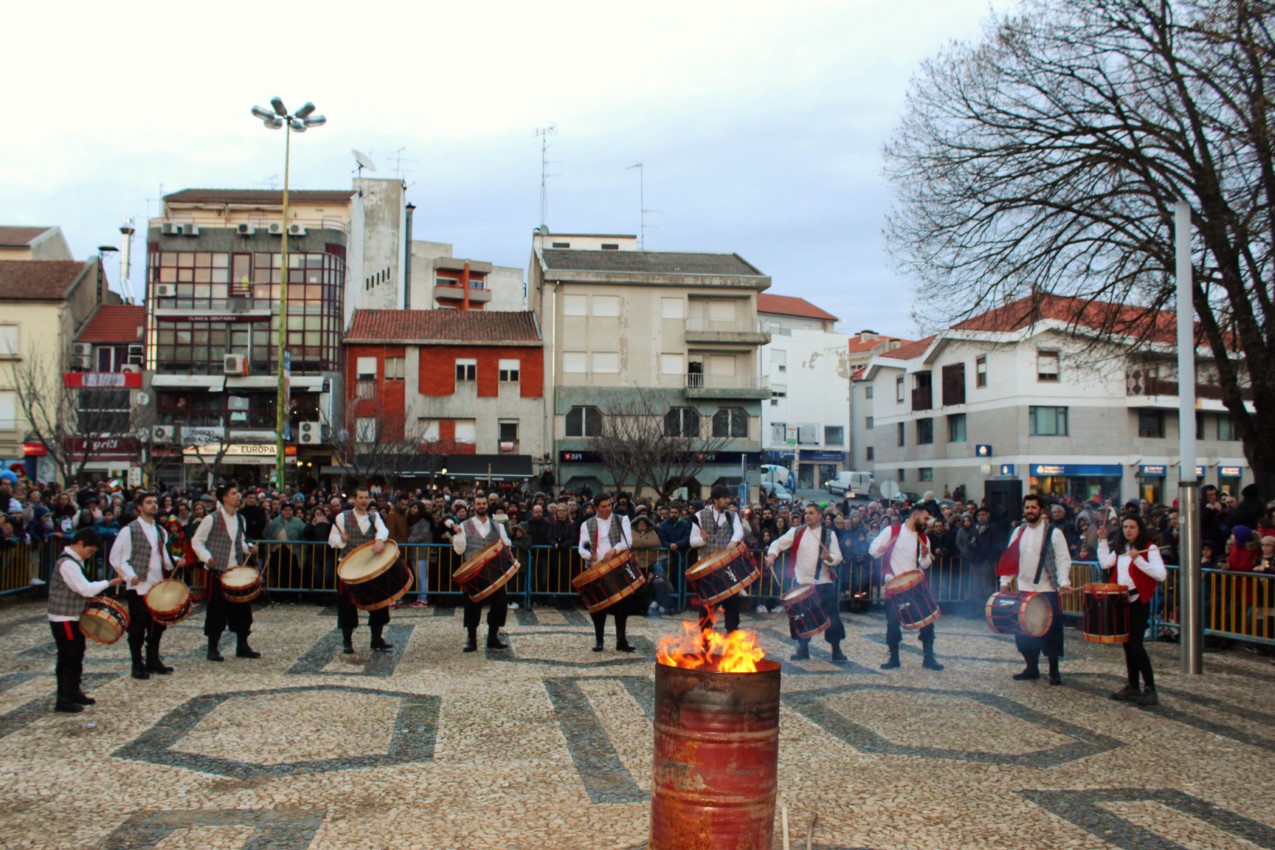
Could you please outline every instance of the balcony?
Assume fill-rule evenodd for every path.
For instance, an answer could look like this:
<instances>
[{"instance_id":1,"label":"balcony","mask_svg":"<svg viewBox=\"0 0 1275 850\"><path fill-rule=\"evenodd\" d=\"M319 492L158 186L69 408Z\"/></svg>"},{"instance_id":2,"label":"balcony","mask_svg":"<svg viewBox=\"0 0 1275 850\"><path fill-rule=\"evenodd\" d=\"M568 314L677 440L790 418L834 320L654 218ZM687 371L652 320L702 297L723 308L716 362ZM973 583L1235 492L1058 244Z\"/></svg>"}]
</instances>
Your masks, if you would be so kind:
<instances>
[{"instance_id":1,"label":"balcony","mask_svg":"<svg viewBox=\"0 0 1275 850\"><path fill-rule=\"evenodd\" d=\"M932 386L925 386L923 387L918 387L912 390L912 405L911 409L914 411L927 411L932 409Z\"/></svg>"},{"instance_id":2,"label":"balcony","mask_svg":"<svg viewBox=\"0 0 1275 850\"><path fill-rule=\"evenodd\" d=\"M1180 384L1175 380L1162 379L1145 371L1134 370L1126 372L1126 396L1132 399L1143 398L1166 398L1177 399ZM1221 400L1223 396L1223 386L1216 384L1197 383L1195 387L1196 398L1200 400ZM1243 388L1242 393L1245 400L1250 402L1253 398L1252 388Z\"/></svg>"},{"instance_id":3,"label":"balcony","mask_svg":"<svg viewBox=\"0 0 1275 850\"><path fill-rule=\"evenodd\" d=\"M761 329L760 323L753 321L742 321L734 320L722 321L700 318L691 318L686 321L685 334L687 343L737 344L754 346L768 344L771 340L771 334Z\"/></svg>"},{"instance_id":4,"label":"balcony","mask_svg":"<svg viewBox=\"0 0 1275 850\"><path fill-rule=\"evenodd\" d=\"M465 299L465 288L459 285L436 283L433 292L433 296L436 301L461 302ZM492 298L491 289L476 287L471 284L468 290L470 303L488 303Z\"/></svg>"},{"instance_id":5,"label":"balcony","mask_svg":"<svg viewBox=\"0 0 1275 850\"><path fill-rule=\"evenodd\" d=\"M765 399L770 397L770 392L768 378L755 376L724 376L697 374L686 374L686 394L688 399Z\"/></svg>"}]
</instances>

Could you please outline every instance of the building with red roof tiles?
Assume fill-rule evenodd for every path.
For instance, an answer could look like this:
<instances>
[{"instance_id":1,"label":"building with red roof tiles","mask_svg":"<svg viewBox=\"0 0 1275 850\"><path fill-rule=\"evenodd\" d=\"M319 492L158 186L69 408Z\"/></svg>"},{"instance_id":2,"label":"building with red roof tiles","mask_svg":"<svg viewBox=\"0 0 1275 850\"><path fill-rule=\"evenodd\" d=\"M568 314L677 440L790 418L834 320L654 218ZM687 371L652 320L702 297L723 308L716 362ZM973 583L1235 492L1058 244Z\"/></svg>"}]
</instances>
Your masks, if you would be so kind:
<instances>
[{"instance_id":1,"label":"building with red roof tiles","mask_svg":"<svg viewBox=\"0 0 1275 850\"><path fill-rule=\"evenodd\" d=\"M43 226L0 226L0 260L33 260L70 261L74 259L67 242L59 227Z\"/></svg>"},{"instance_id":2,"label":"building with red roof tiles","mask_svg":"<svg viewBox=\"0 0 1275 850\"><path fill-rule=\"evenodd\" d=\"M1171 500L1167 484L1177 473L1178 409L1174 314L1126 305L1036 294L996 307L928 337L874 355L859 382L865 390L865 453L871 452L878 484L892 479L906 492L961 492L978 500L988 477L1005 477L1055 498L1082 501L1095 496L1121 501L1144 498L1154 502ZM1215 372L1203 353L1198 356L1196 428L1203 479L1235 493L1253 478L1230 418L1223 405Z\"/></svg>"},{"instance_id":3,"label":"building with red roof tiles","mask_svg":"<svg viewBox=\"0 0 1275 850\"><path fill-rule=\"evenodd\" d=\"M839 318L825 311L803 298L767 293L759 293L757 300L757 310L759 317L764 321L770 317L784 317L787 327L809 326L816 329L831 331Z\"/></svg>"}]
</instances>

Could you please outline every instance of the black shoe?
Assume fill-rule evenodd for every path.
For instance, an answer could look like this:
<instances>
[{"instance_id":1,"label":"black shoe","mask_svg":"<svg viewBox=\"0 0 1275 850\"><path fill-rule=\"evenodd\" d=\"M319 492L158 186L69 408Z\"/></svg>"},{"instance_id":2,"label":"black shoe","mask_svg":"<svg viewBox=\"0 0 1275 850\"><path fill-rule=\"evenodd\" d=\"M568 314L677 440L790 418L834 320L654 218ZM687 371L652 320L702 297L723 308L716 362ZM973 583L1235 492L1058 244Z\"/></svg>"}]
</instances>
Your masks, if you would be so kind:
<instances>
[{"instance_id":1,"label":"black shoe","mask_svg":"<svg viewBox=\"0 0 1275 850\"><path fill-rule=\"evenodd\" d=\"M843 662L848 661L848 659L839 648L834 648L832 654L831 658L833 662Z\"/></svg>"},{"instance_id":2,"label":"black shoe","mask_svg":"<svg viewBox=\"0 0 1275 850\"><path fill-rule=\"evenodd\" d=\"M140 664L133 664L131 674L132 678L140 680L148 680L150 675L145 666Z\"/></svg>"},{"instance_id":3,"label":"black shoe","mask_svg":"<svg viewBox=\"0 0 1275 850\"><path fill-rule=\"evenodd\" d=\"M945 665L938 662L935 656L931 654L927 654L924 659L922 666L926 669L937 671L941 671L945 669Z\"/></svg>"},{"instance_id":4,"label":"black shoe","mask_svg":"<svg viewBox=\"0 0 1275 850\"><path fill-rule=\"evenodd\" d=\"M147 660L146 669L150 672L162 675L166 675L170 674L174 671L173 667L164 664L159 656L155 656Z\"/></svg>"},{"instance_id":5,"label":"black shoe","mask_svg":"<svg viewBox=\"0 0 1275 850\"><path fill-rule=\"evenodd\" d=\"M342 646L342 654L354 654L355 651L352 644L352 641L348 640L344 640Z\"/></svg>"},{"instance_id":6,"label":"black shoe","mask_svg":"<svg viewBox=\"0 0 1275 850\"><path fill-rule=\"evenodd\" d=\"M1137 704L1141 706L1155 706L1159 705L1158 696L1154 687L1146 687L1137 700Z\"/></svg>"},{"instance_id":7,"label":"black shoe","mask_svg":"<svg viewBox=\"0 0 1275 850\"><path fill-rule=\"evenodd\" d=\"M894 669L899 668L901 665L898 655L894 655L880 665L880 669Z\"/></svg>"},{"instance_id":8,"label":"black shoe","mask_svg":"<svg viewBox=\"0 0 1275 850\"><path fill-rule=\"evenodd\" d=\"M55 705L55 711L67 713L79 713L84 710L84 706L76 702L68 700L58 699Z\"/></svg>"},{"instance_id":9,"label":"black shoe","mask_svg":"<svg viewBox=\"0 0 1275 850\"><path fill-rule=\"evenodd\" d=\"M501 639L498 634L493 634L488 637L486 644L487 649L505 650L509 648L509 644Z\"/></svg>"},{"instance_id":10,"label":"black shoe","mask_svg":"<svg viewBox=\"0 0 1275 850\"><path fill-rule=\"evenodd\" d=\"M1013 674L1012 679L1018 681L1038 680L1040 677L1039 669L1034 667L1028 667L1019 673Z\"/></svg>"},{"instance_id":11,"label":"black shoe","mask_svg":"<svg viewBox=\"0 0 1275 850\"><path fill-rule=\"evenodd\" d=\"M1122 701L1131 702L1138 701L1141 697L1141 692L1137 687L1127 686L1118 691L1110 694L1110 699L1117 701Z\"/></svg>"},{"instance_id":12,"label":"black shoe","mask_svg":"<svg viewBox=\"0 0 1275 850\"><path fill-rule=\"evenodd\" d=\"M217 643L210 641L207 652L207 660L213 662L220 662L224 661L224 656L219 651Z\"/></svg>"},{"instance_id":13,"label":"black shoe","mask_svg":"<svg viewBox=\"0 0 1275 850\"><path fill-rule=\"evenodd\" d=\"M371 644L371 650L378 652L391 652L393 645L383 640L374 640Z\"/></svg>"},{"instance_id":14,"label":"black shoe","mask_svg":"<svg viewBox=\"0 0 1275 850\"><path fill-rule=\"evenodd\" d=\"M636 647L630 644L627 641L617 642L616 647L617 651L629 653L636 651Z\"/></svg>"},{"instance_id":15,"label":"black shoe","mask_svg":"<svg viewBox=\"0 0 1275 850\"><path fill-rule=\"evenodd\" d=\"M803 643L798 645L797 649L791 657L790 655L790 660L797 661L806 660L810 658L808 645Z\"/></svg>"},{"instance_id":16,"label":"black shoe","mask_svg":"<svg viewBox=\"0 0 1275 850\"><path fill-rule=\"evenodd\" d=\"M72 698L72 701L83 706L95 705L97 701L81 692L76 695Z\"/></svg>"},{"instance_id":17,"label":"black shoe","mask_svg":"<svg viewBox=\"0 0 1275 850\"><path fill-rule=\"evenodd\" d=\"M600 640L596 641L592 649L593 652L602 652L604 649L604 643Z\"/></svg>"},{"instance_id":18,"label":"black shoe","mask_svg":"<svg viewBox=\"0 0 1275 850\"><path fill-rule=\"evenodd\" d=\"M476 637L470 637L467 641L462 651L466 653L476 652L477 648Z\"/></svg>"},{"instance_id":19,"label":"black shoe","mask_svg":"<svg viewBox=\"0 0 1275 850\"><path fill-rule=\"evenodd\" d=\"M260 652L254 650L245 642L237 646L236 656L242 658L256 659L262 657Z\"/></svg>"},{"instance_id":20,"label":"black shoe","mask_svg":"<svg viewBox=\"0 0 1275 850\"><path fill-rule=\"evenodd\" d=\"M1062 685L1062 681L1060 673L1056 672L1052 672L1049 674L1048 681L1049 685L1056 686Z\"/></svg>"}]
</instances>

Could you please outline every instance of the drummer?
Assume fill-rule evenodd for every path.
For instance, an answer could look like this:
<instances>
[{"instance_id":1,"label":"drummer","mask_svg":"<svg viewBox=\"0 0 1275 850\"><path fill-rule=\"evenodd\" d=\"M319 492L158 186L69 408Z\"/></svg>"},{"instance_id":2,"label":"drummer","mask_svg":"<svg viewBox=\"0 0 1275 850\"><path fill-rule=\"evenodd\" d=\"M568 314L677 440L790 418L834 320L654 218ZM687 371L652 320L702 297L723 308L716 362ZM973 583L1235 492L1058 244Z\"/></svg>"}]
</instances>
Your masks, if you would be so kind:
<instances>
[{"instance_id":1,"label":"drummer","mask_svg":"<svg viewBox=\"0 0 1275 850\"><path fill-rule=\"evenodd\" d=\"M1070 587L1071 557L1063 530L1045 519L1042 496L1030 492L1023 498L1023 524L1015 530L997 568L1001 590L1007 589L1012 579L1017 577L1017 589L1021 592L1042 594L1049 602L1053 613L1050 628L1043 636L1016 635L1016 644L1026 663L1026 669L1012 676L1016 681L1040 679L1038 664L1042 650L1047 657L1049 666L1048 679L1050 685L1062 685L1058 661L1064 655L1064 634L1060 595Z\"/></svg>"},{"instance_id":2,"label":"drummer","mask_svg":"<svg viewBox=\"0 0 1275 850\"><path fill-rule=\"evenodd\" d=\"M250 647L248 639L253 621L251 602L232 602L223 595L220 578L226 571L242 564L245 558L257 553L257 546L247 541L246 524L241 522L238 512L241 501L240 491L233 484L222 484L216 490L216 509L202 520L192 538L192 549L208 570L207 602L204 631L208 641L207 660L214 662L225 661L219 650L220 637L227 628L237 635L236 657L260 658L261 654Z\"/></svg>"},{"instance_id":3,"label":"drummer","mask_svg":"<svg viewBox=\"0 0 1275 850\"><path fill-rule=\"evenodd\" d=\"M378 514L369 512L370 494L368 488L360 487L355 489L353 497L353 508L337 515L329 532L328 543L331 548L338 549L342 559L359 546L375 540L372 551L378 554L384 550L389 534L388 529ZM352 642L353 632L359 625L358 609L343 588L338 592L337 609L338 626L343 634L343 654L354 654ZM370 649L377 652L389 652L393 645L383 640L383 631L390 618L388 606L369 611L368 625L371 631Z\"/></svg>"},{"instance_id":4,"label":"drummer","mask_svg":"<svg viewBox=\"0 0 1275 850\"><path fill-rule=\"evenodd\" d=\"M165 629L164 625L153 621L145 600L147 594L154 585L164 579L166 573L185 566L185 560L181 558L174 564L168 548L167 534L157 522L159 509L157 494L148 492L140 495L137 501L137 518L121 529L109 553L109 563L126 584L129 616L128 640L132 658L132 677L141 680L149 679L152 672L163 675L173 673L173 668L164 664L160 655L160 642ZM146 650L145 661L142 655L143 644Z\"/></svg>"},{"instance_id":5,"label":"drummer","mask_svg":"<svg viewBox=\"0 0 1275 850\"><path fill-rule=\"evenodd\" d=\"M467 562L488 546L499 540L509 547L510 541L504 526L488 517L488 498L480 494L474 497L473 515L459 524L447 520L451 529L453 550ZM488 631L486 648L499 650L508 649L509 644L501 639L499 631L506 623L508 602L506 590L504 584L483 600L476 602L466 596L464 600L464 625L467 632L467 639L463 652L473 652L477 650L477 629L481 620L482 605L485 601L489 605L487 619Z\"/></svg>"},{"instance_id":6,"label":"drummer","mask_svg":"<svg viewBox=\"0 0 1275 850\"><path fill-rule=\"evenodd\" d=\"M726 485L713 485L711 492L711 502L695 515L690 537L690 547L699 549L698 560L702 560L731 544L744 540L744 528L736 511L728 510L731 500L731 489ZM738 630L740 622L740 613L743 602L742 593L737 593L719 602L718 607L725 612L725 627L728 632ZM700 622L711 629L708 617L709 611L707 605L700 608Z\"/></svg>"},{"instance_id":7,"label":"drummer","mask_svg":"<svg viewBox=\"0 0 1275 850\"><path fill-rule=\"evenodd\" d=\"M869 546L869 555L874 558L881 558L883 581L913 570L928 570L933 562L925 530L929 517L928 510L918 505L900 524L885 527ZM900 667L899 647L902 637L897 610L892 603L886 602L888 660L880 665L881 669L892 669ZM934 654L935 629L932 621L918 632L924 653L923 667L937 671L945 669Z\"/></svg>"},{"instance_id":8,"label":"drummer","mask_svg":"<svg viewBox=\"0 0 1275 850\"><path fill-rule=\"evenodd\" d=\"M109 587L119 585L124 580L118 576L106 581L89 582L85 577L84 565L92 560L103 542L95 528L87 527L76 532L71 544L63 549L50 576L47 615L57 650L56 673L57 687L56 712L82 713L84 705L95 705L95 700L83 693L81 684L86 640L79 627L79 621L85 609L85 598L94 597Z\"/></svg>"},{"instance_id":9,"label":"drummer","mask_svg":"<svg viewBox=\"0 0 1275 850\"><path fill-rule=\"evenodd\" d=\"M1113 570L1107 580L1128 589L1130 604L1130 621L1129 640L1123 644L1128 684L1110 696L1112 700L1134 702L1142 706L1154 706L1159 704L1151 661L1144 645L1144 635L1150 618L1150 605L1158 583L1165 581L1167 573L1160 550L1152 542L1143 519L1137 514L1124 517L1113 550L1104 536L1098 540L1098 559L1102 570ZM1143 689L1139 690L1140 678Z\"/></svg>"},{"instance_id":10,"label":"drummer","mask_svg":"<svg viewBox=\"0 0 1275 850\"><path fill-rule=\"evenodd\" d=\"M769 545L766 557L767 566L772 568L780 553L791 550L795 553L790 559L783 585L787 590L796 585L815 585L821 609L831 623L823 635L832 648L832 660L836 662L849 660L841 651L840 645L846 634L840 615L834 568L842 562L842 555L836 535L831 528L824 526L822 513L816 505L810 503L805 509L805 524L790 530ZM797 650L791 660L804 660L809 658L809 638L799 638L790 622L790 634L797 642Z\"/></svg>"},{"instance_id":11,"label":"drummer","mask_svg":"<svg viewBox=\"0 0 1275 850\"><path fill-rule=\"evenodd\" d=\"M601 562L615 552L629 549L632 541L632 532L628 516L613 514L613 499L604 493L595 500L596 514L582 524L578 545L578 552L587 565L586 569ZM615 622L617 652L633 652L636 648L626 640L626 626L628 617L642 610L641 594L632 593L614 604L591 613L595 634L594 652L603 652L606 616L610 612Z\"/></svg>"}]
</instances>

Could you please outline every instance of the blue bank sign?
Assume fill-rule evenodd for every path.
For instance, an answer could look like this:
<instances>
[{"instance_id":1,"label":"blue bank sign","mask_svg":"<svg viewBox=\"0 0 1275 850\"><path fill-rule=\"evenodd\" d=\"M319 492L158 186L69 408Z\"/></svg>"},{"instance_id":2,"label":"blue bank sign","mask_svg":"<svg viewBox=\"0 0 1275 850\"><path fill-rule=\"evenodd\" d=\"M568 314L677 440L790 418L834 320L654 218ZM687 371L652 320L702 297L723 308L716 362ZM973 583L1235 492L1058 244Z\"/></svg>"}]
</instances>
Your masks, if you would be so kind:
<instances>
[{"instance_id":1,"label":"blue bank sign","mask_svg":"<svg viewBox=\"0 0 1275 850\"><path fill-rule=\"evenodd\" d=\"M1035 477L1123 477L1123 467L1118 464L1042 464L1031 465L1031 475Z\"/></svg>"}]
</instances>

